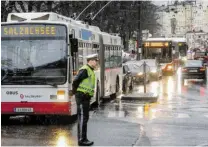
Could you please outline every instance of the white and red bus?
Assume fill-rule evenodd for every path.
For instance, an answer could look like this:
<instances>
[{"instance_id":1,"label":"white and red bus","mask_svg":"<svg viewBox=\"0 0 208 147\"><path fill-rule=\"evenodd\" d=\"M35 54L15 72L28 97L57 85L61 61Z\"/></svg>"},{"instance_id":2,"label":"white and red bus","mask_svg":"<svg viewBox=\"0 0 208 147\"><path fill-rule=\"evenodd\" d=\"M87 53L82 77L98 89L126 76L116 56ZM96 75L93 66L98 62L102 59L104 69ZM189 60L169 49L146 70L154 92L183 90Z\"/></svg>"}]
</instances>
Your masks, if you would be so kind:
<instances>
[{"instance_id":1,"label":"white and red bus","mask_svg":"<svg viewBox=\"0 0 208 147\"><path fill-rule=\"evenodd\" d=\"M147 40L143 41L143 44L142 55L144 59L154 59L156 58L162 67L163 74L166 75L170 75L174 74L180 65L180 59L181 57L185 57L187 54L187 48L186 41L182 38L148 38Z\"/></svg>"},{"instance_id":2,"label":"white and red bus","mask_svg":"<svg viewBox=\"0 0 208 147\"><path fill-rule=\"evenodd\" d=\"M9 117L9 116L22 114L27 115L60 115L69 116L76 115L76 102L74 97L69 97L69 92L72 88L72 83L74 75L83 64L86 64L86 55L97 53L100 59L100 65L96 71L96 84L95 93L91 103L100 103L100 98L104 98L107 96L114 96L121 90L122 80L122 58L121 39L120 37L103 32L96 26L91 26L75 20L53 13L10 13L7 18L7 22L1 24L1 94L1 112L5 119Z\"/></svg>"}]
</instances>

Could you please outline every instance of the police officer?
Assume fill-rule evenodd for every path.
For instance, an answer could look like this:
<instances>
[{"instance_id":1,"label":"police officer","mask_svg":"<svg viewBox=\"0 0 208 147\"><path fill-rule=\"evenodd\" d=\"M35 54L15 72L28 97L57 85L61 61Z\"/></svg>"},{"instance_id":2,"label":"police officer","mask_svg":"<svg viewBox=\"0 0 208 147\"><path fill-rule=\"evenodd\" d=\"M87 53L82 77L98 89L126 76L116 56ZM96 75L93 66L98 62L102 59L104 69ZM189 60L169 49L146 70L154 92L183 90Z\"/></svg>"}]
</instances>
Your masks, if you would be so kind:
<instances>
[{"instance_id":1,"label":"police officer","mask_svg":"<svg viewBox=\"0 0 208 147\"><path fill-rule=\"evenodd\" d=\"M86 57L87 59L87 64L80 68L78 73L75 77L74 81L73 82L73 90L72 90L75 95L77 105L78 125L78 145L89 146L94 144L94 142L88 140L87 135L87 123L89 118L90 100L93 95L94 95L95 81L95 76L94 69L95 69L97 64L98 58L97 54L93 54Z\"/></svg>"}]
</instances>

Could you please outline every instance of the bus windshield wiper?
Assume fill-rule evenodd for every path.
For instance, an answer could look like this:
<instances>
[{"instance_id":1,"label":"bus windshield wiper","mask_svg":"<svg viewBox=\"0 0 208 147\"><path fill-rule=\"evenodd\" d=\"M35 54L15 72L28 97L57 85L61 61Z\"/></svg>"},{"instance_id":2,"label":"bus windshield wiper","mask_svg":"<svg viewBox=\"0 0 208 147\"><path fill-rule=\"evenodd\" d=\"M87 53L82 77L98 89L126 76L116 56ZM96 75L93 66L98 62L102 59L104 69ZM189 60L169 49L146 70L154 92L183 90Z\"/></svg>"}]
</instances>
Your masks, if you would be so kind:
<instances>
[{"instance_id":1,"label":"bus windshield wiper","mask_svg":"<svg viewBox=\"0 0 208 147\"><path fill-rule=\"evenodd\" d=\"M2 82L9 77L9 73L10 74L8 70L6 70L5 75L2 77L1 82Z\"/></svg>"},{"instance_id":2,"label":"bus windshield wiper","mask_svg":"<svg viewBox=\"0 0 208 147\"><path fill-rule=\"evenodd\" d=\"M5 73L6 74L2 77L1 82L2 82L6 79L7 79L9 74L7 73L9 72Z\"/></svg>"},{"instance_id":3,"label":"bus windshield wiper","mask_svg":"<svg viewBox=\"0 0 208 147\"><path fill-rule=\"evenodd\" d=\"M53 83L48 83L46 80L47 79L45 78L41 79L37 79L29 80L31 83L42 84L44 84L52 86L55 88L57 88L57 84ZM29 81L27 80L26 80L27 83ZM43 79L44 79L45 79L44 81Z\"/></svg>"}]
</instances>

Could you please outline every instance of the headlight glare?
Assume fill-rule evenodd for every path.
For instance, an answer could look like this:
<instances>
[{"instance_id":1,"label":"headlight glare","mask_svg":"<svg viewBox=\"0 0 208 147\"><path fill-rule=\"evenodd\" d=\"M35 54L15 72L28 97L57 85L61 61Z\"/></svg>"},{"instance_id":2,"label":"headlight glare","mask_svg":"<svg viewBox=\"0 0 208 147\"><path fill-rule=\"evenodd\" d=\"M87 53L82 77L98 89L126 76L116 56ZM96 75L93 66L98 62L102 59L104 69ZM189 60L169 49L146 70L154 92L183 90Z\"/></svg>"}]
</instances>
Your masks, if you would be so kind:
<instances>
[{"instance_id":1,"label":"headlight glare","mask_svg":"<svg viewBox=\"0 0 208 147\"><path fill-rule=\"evenodd\" d=\"M156 73L158 71L156 70L151 70L151 73Z\"/></svg>"},{"instance_id":2,"label":"headlight glare","mask_svg":"<svg viewBox=\"0 0 208 147\"><path fill-rule=\"evenodd\" d=\"M136 75L141 76L144 74L141 72L140 72Z\"/></svg>"}]
</instances>

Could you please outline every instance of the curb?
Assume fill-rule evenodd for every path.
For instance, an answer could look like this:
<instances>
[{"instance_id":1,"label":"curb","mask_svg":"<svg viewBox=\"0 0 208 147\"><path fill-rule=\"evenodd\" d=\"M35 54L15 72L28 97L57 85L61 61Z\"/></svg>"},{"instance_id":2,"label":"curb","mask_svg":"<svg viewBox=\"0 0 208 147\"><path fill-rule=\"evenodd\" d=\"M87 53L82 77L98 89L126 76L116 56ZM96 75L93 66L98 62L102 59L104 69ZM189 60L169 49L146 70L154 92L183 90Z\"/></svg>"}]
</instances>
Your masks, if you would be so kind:
<instances>
[{"instance_id":1,"label":"curb","mask_svg":"<svg viewBox=\"0 0 208 147\"><path fill-rule=\"evenodd\" d=\"M121 96L121 100L153 100L157 101L157 100L159 96L151 93L139 93L137 94L130 94Z\"/></svg>"}]
</instances>

